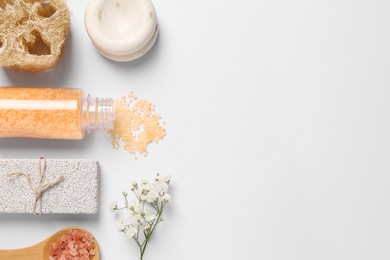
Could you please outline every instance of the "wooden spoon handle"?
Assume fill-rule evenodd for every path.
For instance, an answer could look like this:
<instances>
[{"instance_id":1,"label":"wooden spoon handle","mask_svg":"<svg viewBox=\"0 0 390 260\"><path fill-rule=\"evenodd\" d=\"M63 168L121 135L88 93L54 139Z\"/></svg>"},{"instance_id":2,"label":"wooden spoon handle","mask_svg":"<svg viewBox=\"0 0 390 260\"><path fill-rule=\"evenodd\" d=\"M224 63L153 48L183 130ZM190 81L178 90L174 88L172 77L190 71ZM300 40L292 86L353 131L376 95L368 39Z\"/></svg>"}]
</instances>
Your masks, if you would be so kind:
<instances>
[{"instance_id":1,"label":"wooden spoon handle","mask_svg":"<svg viewBox=\"0 0 390 260\"><path fill-rule=\"evenodd\" d=\"M0 259L3 260L27 260L25 259L34 260L43 260L43 252L44 244L43 242L33 246L29 247L20 249L2 250L0 250Z\"/></svg>"}]
</instances>

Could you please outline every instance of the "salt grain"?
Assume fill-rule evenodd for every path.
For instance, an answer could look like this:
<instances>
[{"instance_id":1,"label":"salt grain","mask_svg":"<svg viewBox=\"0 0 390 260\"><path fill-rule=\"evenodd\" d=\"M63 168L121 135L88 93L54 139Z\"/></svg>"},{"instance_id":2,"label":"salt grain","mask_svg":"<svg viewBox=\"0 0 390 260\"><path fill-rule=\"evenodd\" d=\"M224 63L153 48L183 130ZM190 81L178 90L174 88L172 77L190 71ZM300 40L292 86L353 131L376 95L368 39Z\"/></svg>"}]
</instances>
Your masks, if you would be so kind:
<instances>
[{"instance_id":1,"label":"salt grain","mask_svg":"<svg viewBox=\"0 0 390 260\"><path fill-rule=\"evenodd\" d=\"M148 145L152 143L158 143L166 134L166 130L162 127L161 118L155 111L155 106L151 102L144 100L140 100L132 91L115 102L115 120L113 129L108 132L112 138L112 145L114 149L118 149L122 147L130 153L134 155L140 154L141 155L146 156L148 151L147 150Z\"/></svg>"}]
</instances>

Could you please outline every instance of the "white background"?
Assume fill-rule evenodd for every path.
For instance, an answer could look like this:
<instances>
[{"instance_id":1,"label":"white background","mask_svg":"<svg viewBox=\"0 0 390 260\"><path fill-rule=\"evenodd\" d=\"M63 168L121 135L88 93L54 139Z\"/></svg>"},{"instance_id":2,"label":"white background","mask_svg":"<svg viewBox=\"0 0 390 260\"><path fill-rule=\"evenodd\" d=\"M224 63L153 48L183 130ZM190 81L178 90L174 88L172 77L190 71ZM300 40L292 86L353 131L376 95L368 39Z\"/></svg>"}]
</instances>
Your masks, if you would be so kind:
<instances>
[{"instance_id":1,"label":"white background","mask_svg":"<svg viewBox=\"0 0 390 260\"><path fill-rule=\"evenodd\" d=\"M390 259L390 148L390 15L390 2L383 0L251 0L243 1L221 0L154 0L160 27L160 36L155 46L147 56L133 63L115 63L104 58L95 51L84 29L83 18L86 1L71 0L69 4L72 14L71 34L66 46L63 59L56 69L48 73L32 74L0 70L0 85L36 85L60 87L78 87L95 96L117 98L131 90L141 98L152 101L166 123L167 137L157 145L150 145L148 157L135 160L128 152L112 150L108 136L103 133L95 133L80 141L0 139L1 158L37 158L41 155L51 158L92 158L101 161L101 213L97 216L30 216L0 215L0 248L16 248L35 244L64 226L77 225L90 230L98 238L103 260L138 259L138 251L134 243L115 230L115 218L108 210L109 201L121 199L121 192L129 187L130 181L142 178L152 178L156 172L173 175L173 200L145 255L146 259L172 260L227 259L307 260L318 259Z\"/></svg>"}]
</instances>

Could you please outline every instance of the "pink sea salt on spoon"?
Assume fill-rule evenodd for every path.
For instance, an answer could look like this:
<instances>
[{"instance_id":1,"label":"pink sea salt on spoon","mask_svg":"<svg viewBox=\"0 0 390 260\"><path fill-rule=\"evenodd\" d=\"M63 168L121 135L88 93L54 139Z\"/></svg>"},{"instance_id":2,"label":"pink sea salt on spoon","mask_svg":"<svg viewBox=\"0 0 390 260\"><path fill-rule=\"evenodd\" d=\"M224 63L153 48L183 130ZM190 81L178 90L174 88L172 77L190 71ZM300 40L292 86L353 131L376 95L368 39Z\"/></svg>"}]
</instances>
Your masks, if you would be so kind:
<instances>
[{"instance_id":1,"label":"pink sea salt on spoon","mask_svg":"<svg viewBox=\"0 0 390 260\"><path fill-rule=\"evenodd\" d=\"M60 258L63 252L63 257L67 254L78 260L100 260L100 252L98 244L96 240L91 233L84 229L77 227L68 227L57 232L45 240L33 246L20 249L0 250L0 259L5 260L23 260L27 259L32 260L70 259L68 258Z\"/></svg>"}]
</instances>

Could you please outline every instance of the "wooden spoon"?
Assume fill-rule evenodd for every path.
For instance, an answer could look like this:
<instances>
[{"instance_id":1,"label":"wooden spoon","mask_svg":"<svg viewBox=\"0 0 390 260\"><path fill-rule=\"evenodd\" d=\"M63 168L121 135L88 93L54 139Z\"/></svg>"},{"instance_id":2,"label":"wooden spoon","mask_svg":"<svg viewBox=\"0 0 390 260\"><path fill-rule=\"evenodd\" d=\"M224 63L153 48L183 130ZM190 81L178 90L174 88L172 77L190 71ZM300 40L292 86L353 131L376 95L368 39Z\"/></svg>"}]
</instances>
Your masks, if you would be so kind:
<instances>
[{"instance_id":1,"label":"wooden spoon","mask_svg":"<svg viewBox=\"0 0 390 260\"><path fill-rule=\"evenodd\" d=\"M61 235L68 234L69 230L77 230L84 231L89 233L90 232L79 227L68 227L63 229L62 229L45 240L33 246L20 249L0 250L0 259L3 260L49 260L50 254L49 256L50 242L55 242ZM100 260L100 253L99 246L95 238L94 240L95 244L95 249L96 253L92 260Z\"/></svg>"}]
</instances>

